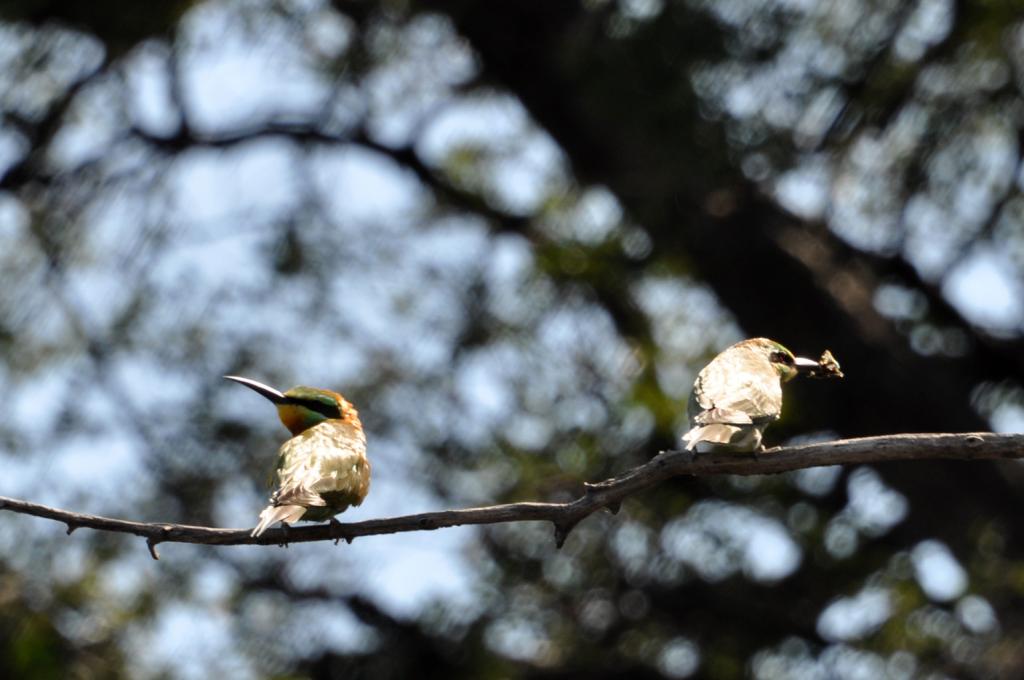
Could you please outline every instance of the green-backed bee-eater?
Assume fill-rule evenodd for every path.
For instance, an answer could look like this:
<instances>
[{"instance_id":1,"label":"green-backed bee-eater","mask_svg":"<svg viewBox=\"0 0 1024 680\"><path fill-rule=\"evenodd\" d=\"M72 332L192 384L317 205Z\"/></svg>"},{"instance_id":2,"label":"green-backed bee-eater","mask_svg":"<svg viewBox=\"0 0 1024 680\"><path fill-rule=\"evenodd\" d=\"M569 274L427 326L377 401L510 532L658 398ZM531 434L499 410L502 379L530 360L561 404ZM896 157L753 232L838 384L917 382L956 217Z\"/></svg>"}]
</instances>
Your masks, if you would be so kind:
<instances>
[{"instance_id":1,"label":"green-backed bee-eater","mask_svg":"<svg viewBox=\"0 0 1024 680\"><path fill-rule=\"evenodd\" d=\"M257 537L276 522L319 521L330 519L350 506L359 506L368 493L371 467L366 455L366 440L357 411L342 395L332 391L302 386L294 387L284 393L254 380L235 376L224 376L255 391L275 404L281 421L293 436L280 447L276 469L278 485L270 498L270 503L260 514L258 523L251 535Z\"/></svg>"},{"instance_id":2,"label":"green-backed bee-eater","mask_svg":"<svg viewBox=\"0 0 1024 680\"><path fill-rule=\"evenodd\" d=\"M682 437L687 449L692 450L702 441L730 450L750 452L763 449L762 438L765 428L780 417L782 405L782 384L801 374L813 377L844 377L837 362L827 350L818 361L795 356L781 344L765 338L755 338L742 341L724 350L700 371L691 392L688 409L691 429Z\"/></svg>"}]
</instances>

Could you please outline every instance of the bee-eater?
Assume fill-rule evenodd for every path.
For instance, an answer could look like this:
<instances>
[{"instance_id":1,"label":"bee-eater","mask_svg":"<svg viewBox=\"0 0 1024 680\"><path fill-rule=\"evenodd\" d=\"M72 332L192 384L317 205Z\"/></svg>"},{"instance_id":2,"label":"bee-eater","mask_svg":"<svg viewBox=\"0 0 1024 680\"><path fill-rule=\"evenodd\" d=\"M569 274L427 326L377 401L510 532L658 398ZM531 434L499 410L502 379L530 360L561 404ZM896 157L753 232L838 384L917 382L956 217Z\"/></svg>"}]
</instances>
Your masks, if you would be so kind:
<instances>
[{"instance_id":1,"label":"bee-eater","mask_svg":"<svg viewBox=\"0 0 1024 680\"><path fill-rule=\"evenodd\" d=\"M782 405L782 384L801 374L813 377L843 377L838 363L826 349L819 361L797 357L779 343L765 338L753 338L737 343L718 354L698 375L691 392L688 409L691 429L682 437L690 451L703 441L736 451L755 451L763 449L762 438L765 428L780 417Z\"/></svg>"},{"instance_id":2,"label":"bee-eater","mask_svg":"<svg viewBox=\"0 0 1024 680\"><path fill-rule=\"evenodd\" d=\"M293 387L284 393L254 380L235 376L224 376L255 391L275 404L281 421L293 436L280 447L276 470L279 485L270 497L270 504L260 514L258 523L251 535L257 537L276 522L319 521L330 519L350 506L359 506L368 492L371 467L366 455L366 440L357 411L343 396L333 391L301 386Z\"/></svg>"}]
</instances>

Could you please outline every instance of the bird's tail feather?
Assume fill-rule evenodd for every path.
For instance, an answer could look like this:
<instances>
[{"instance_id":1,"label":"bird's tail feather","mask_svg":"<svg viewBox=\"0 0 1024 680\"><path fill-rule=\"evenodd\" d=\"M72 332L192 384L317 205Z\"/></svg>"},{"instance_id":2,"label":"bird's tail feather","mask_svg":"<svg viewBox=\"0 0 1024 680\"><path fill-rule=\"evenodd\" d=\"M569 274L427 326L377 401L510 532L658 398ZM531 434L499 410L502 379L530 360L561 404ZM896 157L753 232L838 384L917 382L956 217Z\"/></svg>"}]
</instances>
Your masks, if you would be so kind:
<instances>
[{"instance_id":1,"label":"bird's tail feather","mask_svg":"<svg viewBox=\"0 0 1024 680\"><path fill-rule=\"evenodd\" d=\"M252 537L258 537L274 524L280 521L291 523L300 519L306 513L306 508L298 505L269 505L260 513L259 522L251 534Z\"/></svg>"}]
</instances>

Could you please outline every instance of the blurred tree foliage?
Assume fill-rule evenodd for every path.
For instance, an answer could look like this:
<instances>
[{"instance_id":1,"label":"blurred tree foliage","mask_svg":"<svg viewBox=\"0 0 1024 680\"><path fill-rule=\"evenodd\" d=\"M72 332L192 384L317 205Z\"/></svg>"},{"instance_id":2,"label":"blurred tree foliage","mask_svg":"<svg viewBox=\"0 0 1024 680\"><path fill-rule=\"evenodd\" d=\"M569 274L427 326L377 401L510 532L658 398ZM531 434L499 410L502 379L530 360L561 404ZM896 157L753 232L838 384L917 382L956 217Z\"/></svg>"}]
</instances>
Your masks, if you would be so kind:
<instances>
[{"instance_id":1,"label":"blurred tree foliage","mask_svg":"<svg viewBox=\"0 0 1024 680\"><path fill-rule=\"evenodd\" d=\"M359 517L519 499L570 499L585 481L617 473L678 442L694 373L718 350L743 336L768 335L807 355L832 349L849 377L840 384L794 384L769 444L790 438L1018 428L1024 420L1024 197L1020 194L1024 20L1017 3L722 0L343 2L304 0L73 3L11 0L0 5L0 361L2 494L134 519L238 526L252 523L281 431L263 406L217 379L225 373L340 388L360 409L371 440L375 485ZM743 479L681 479L582 524L558 552L547 527L529 524L273 550L170 547L155 565L139 542L0 515L0 674L12 677L576 677L1020 677L1024 672L1024 485L1019 466L932 462Z\"/></svg>"}]
</instances>

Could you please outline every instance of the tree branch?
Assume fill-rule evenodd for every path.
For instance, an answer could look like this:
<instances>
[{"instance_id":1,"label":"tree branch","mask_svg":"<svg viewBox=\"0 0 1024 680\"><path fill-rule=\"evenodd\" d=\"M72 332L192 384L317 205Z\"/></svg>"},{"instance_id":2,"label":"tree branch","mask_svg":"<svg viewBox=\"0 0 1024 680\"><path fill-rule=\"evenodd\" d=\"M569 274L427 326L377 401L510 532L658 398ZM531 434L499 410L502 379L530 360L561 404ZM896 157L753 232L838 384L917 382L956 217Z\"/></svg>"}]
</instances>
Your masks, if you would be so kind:
<instances>
[{"instance_id":1,"label":"tree branch","mask_svg":"<svg viewBox=\"0 0 1024 680\"><path fill-rule=\"evenodd\" d=\"M490 221L497 231L519 233L526 236L530 218L505 211L492 205L483 197L452 182L442 170L432 167L420 157L412 144L394 147L375 141L363 126L341 134L328 133L308 124L270 122L252 127L216 135L201 134L184 125L175 135L163 136L150 133L139 127L133 127L129 132L130 136L143 141L154 148L175 154L193 148L227 149L260 139L283 138L301 145L320 145L338 147L348 145L358 146L386 157L410 171L443 202L456 209L476 214Z\"/></svg>"},{"instance_id":2,"label":"tree branch","mask_svg":"<svg viewBox=\"0 0 1024 680\"><path fill-rule=\"evenodd\" d=\"M220 545L282 544L328 540L351 542L356 537L435 529L456 526L528 521L548 521L554 525L556 545L560 548L571 530L582 520L603 507L616 512L622 500L674 476L742 475L774 474L812 467L917 460L1003 460L1024 458L1024 434L965 433L959 434L903 434L842 440L776 448L757 454L696 454L686 451L663 451L648 462L621 475L596 483L584 483L585 493L574 501L562 503L524 502L465 509L440 511L349 523L334 522L299 528L285 527L269 530L257 539L249 536L250 529L226 529L164 523L144 523L72 512L0 496L0 509L54 520L67 524L69 534L79 527L144 536L153 558L158 559L156 545L167 542Z\"/></svg>"}]
</instances>

